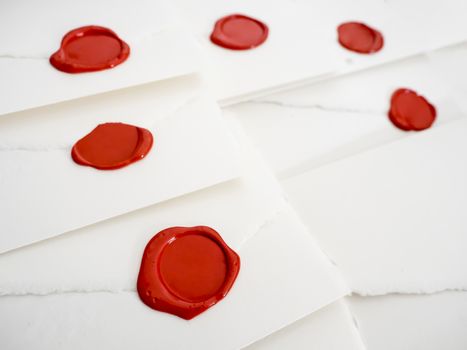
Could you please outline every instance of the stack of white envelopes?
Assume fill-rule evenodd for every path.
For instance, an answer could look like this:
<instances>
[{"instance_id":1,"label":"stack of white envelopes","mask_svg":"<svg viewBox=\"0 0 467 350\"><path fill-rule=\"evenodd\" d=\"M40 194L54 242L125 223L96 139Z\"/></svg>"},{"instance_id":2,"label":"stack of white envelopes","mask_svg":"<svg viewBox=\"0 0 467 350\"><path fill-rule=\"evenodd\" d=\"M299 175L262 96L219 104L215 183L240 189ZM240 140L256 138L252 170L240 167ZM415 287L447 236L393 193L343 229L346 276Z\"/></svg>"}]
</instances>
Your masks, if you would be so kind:
<instances>
[{"instance_id":1,"label":"stack of white envelopes","mask_svg":"<svg viewBox=\"0 0 467 350\"><path fill-rule=\"evenodd\" d=\"M50 0L35 3L23 0L0 3L0 349L333 349L467 349L467 68L467 29L464 0L451 0L437 6L420 1L310 1L256 2L114 0L69 2ZM198 286L203 283L181 270L170 281L160 257L149 265L170 300L142 296L140 270L153 251L151 242L173 228L186 230L166 243L159 256L168 255L169 246L202 225L221 236L218 244L239 256L240 266L228 287L198 300L190 299L172 285ZM130 47L129 56L117 64L87 72L63 72L49 61L68 31L89 26L109 28ZM118 122L144 129L154 137L149 151L125 165L109 170L78 162L74 153L78 141L101 125ZM387 118L392 93L401 87L418 92L434 106L437 116L432 126L420 131L401 131ZM249 16L267 25L266 40L256 47L244 50L221 47L209 38L217 20L229 15ZM336 27L351 20L375 26L385 37L381 52L360 55L338 45ZM196 305L204 310L193 317L182 317L178 305ZM177 251L173 264L191 259Z\"/></svg>"}]
</instances>

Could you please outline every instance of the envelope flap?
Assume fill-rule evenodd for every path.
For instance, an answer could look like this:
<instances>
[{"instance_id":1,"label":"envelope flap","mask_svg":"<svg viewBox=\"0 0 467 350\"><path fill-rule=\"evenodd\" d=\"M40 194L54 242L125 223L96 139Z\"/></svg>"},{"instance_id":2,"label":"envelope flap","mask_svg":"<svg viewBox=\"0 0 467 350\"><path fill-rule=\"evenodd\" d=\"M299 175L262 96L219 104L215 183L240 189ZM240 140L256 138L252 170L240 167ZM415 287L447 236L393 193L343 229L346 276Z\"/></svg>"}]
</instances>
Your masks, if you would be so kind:
<instances>
[{"instance_id":1,"label":"envelope flap","mask_svg":"<svg viewBox=\"0 0 467 350\"><path fill-rule=\"evenodd\" d=\"M5 251L61 234L84 226L195 191L233 178L238 175L238 146L221 118L220 111L215 104L200 92L199 85L191 83L185 79L174 90L165 86L146 86L119 96L115 106L108 109L116 99L112 94L91 105L75 103L71 106L49 107L28 112L19 118L9 118L5 132L5 143L0 150L0 161L3 165L0 184L2 221L0 241L0 251ZM154 136L154 145L151 151L143 160L119 170L100 170L75 164L69 154L73 143L91 131L98 123L126 121L147 128ZM26 121L35 127L22 127ZM44 136L34 135L43 132Z\"/></svg>"},{"instance_id":2,"label":"envelope flap","mask_svg":"<svg viewBox=\"0 0 467 350\"><path fill-rule=\"evenodd\" d=\"M162 1L139 0L131 3L120 0L95 2L88 0L70 3L66 1L47 0L39 2L18 1L13 4L3 4L0 13L0 41L2 45L0 52L0 93L2 97L0 115L50 104L174 77L194 72L198 69L197 48L192 38L180 27L171 7ZM74 74L65 73L57 70L49 63L49 58L59 47L63 36L69 31L87 25L97 25L107 27L112 30L130 46L130 56L124 63L112 69L97 72Z\"/></svg>"}]
</instances>

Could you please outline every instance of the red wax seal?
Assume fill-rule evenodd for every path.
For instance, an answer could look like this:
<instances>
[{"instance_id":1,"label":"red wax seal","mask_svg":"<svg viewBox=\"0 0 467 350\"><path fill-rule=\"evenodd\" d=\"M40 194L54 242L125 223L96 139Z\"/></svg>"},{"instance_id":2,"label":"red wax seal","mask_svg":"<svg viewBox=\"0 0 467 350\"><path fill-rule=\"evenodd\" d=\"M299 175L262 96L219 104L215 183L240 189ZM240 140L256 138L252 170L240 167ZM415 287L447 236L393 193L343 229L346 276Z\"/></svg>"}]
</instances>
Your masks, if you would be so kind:
<instances>
[{"instance_id":1,"label":"red wax seal","mask_svg":"<svg viewBox=\"0 0 467 350\"><path fill-rule=\"evenodd\" d=\"M245 50L254 48L262 44L268 37L268 26L260 21L244 15L238 14L233 14L220 19L216 22L212 33L210 37L211 41L217 45L228 49L237 50Z\"/></svg>"},{"instance_id":2,"label":"red wax seal","mask_svg":"<svg viewBox=\"0 0 467 350\"><path fill-rule=\"evenodd\" d=\"M198 315L224 298L231 288L238 274L240 267L240 258L232 249L228 247L219 234L210 227L202 226L195 227L174 227L166 229L160 232L151 239L145 248L137 283L138 294L143 302L150 307L156 310L172 314L188 320Z\"/></svg>"},{"instance_id":3,"label":"red wax seal","mask_svg":"<svg viewBox=\"0 0 467 350\"><path fill-rule=\"evenodd\" d=\"M74 161L79 164L93 167L98 169L107 170L120 168L139 160L146 156L149 152L153 144L153 136L149 130L131 125L120 123L107 123L99 125L87 135L74 144L71 154Z\"/></svg>"},{"instance_id":4,"label":"red wax seal","mask_svg":"<svg viewBox=\"0 0 467 350\"><path fill-rule=\"evenodd\" d=\"M344 48L358 53L369 54L379 51L383 46L384 42L382 34L377 30L359 22L347 22L338 26L338 41Z\"/></svg>"},{"instance_id":5,"label":"red wax seal","mask_svg":"<svg viewBox=\"0 0 467 350\"><path fill-rule=\"evenodd\" d=\"M69 73L77 73L97 71L112 68L122 63L128 58L130 51L129 46L117 36L117 34L111 30L104 27L96 26L85 26L73 30L67 33L63 38L59 50L50 57L50 63L58 70Z\"/></svg>"},{"instance_id":6,"label":"red wax seal","mask_svg":"<svg viewBox=\"0 0 467 350\"><path fill-rule=\"evenodd\" d=\"M412 130L417 131L423 130L429 128L435 120L436 116L436 110L434 106L427 101L424 97L419 95L414 91L404 88L402 88L395 91L392 95L390 109L388 113L389 118L394 125L399 128L406 131Z\"/></svg>"}]
</instances>

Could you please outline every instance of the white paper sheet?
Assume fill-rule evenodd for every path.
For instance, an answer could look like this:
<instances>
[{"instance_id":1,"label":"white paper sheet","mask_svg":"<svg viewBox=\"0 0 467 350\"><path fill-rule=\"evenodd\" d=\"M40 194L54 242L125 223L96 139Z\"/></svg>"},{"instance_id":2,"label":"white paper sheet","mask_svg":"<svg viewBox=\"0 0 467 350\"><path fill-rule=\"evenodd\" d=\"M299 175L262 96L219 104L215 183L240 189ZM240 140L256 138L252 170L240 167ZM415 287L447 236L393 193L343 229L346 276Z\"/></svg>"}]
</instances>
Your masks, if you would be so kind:
<instances>
[{"instance_id":1,"label":"white paper sheet","mask_svg":"<svg viewBox=\"0 0 467 350\"><path fill-rule=\"evenodd\" d=\"M452 350L463 350L467 348L467 297L467 292L445 292L431 295L388 295L377 297L352 297L348 298L350 310L358 323L360 332L368 349L389 350L399 349L404 350L422 349L431 350L447 349Z\"/></svg>"},{"instance_id":2,"label":"white paper sheet","mask_svg":"<svg viewBox=\"0 0 467 350\"><path fill-rule=\"evenodd\" d=\"M433 67L433 73L448 82L453 87L452 94L455 97L461 108L467 113L467 102L465 97L467 93L467 68L464 63L467 58L467 41L465 43L441 50L430 53L428 56Z\"/></svg>"},{"instance_id":3,"label":"white paper sheet","mask_svg":"<svg viewBox=\"0 0 467 350\"><path fill-rule=\"evenodd\" d=\"M288 197L320 244L340 268L353 291L365 295L379 295L392 292L403 293L427 293L448 289L467 288L467 258L464 249L467 243L467 217L465 213L467 206L467 117L383 146L293 177L282 182Z\"/></svg>"},{"instance_id":4,"label":"white paper sheet","mask_svg":"<svg viewBox=\"0 0 467 350\"><path fill-rule=\"evenodd\" d=\"M348 290L339 273L317 246L296 215L281 195L280 187L259 159L253 157L244 165L248 171L245 177L193 194L144 209L0 256L1 277L0 320L9 320L7 328L1 327L1 338L12 349L33 346L37 349L59 349L66 343L68 348L99 347L121 349L131 348L142 349L151 344L154 348L199 349L236 349L251 343L331 303L346 294ZM191 321L186 321L174 316L152 310L142 303L135 292L136 279L143 250L148 240L161 229L172 226L206 224L216 229L230 246L240 254L242 267L236 282L227 296L216 305Z\"/></svg>"},{"instance_id":5,"label":"white paper sheet","mask_svg":"<svg viewBox=\"0 0 467 350\"><path fill-rule=\"evenodd\" d=\"M356 73L334 78L324 82L232 106L227 109L234 112L244 127L246 132L254 141L280 178L285 178L322 165L383 144L401 138L413 135L399 130L387 118L391 95L397 88L408 87L423 95L436 106L438 114L434 127L460 116L463 98L455 96L452 86L448 80L433 73L437 68L432 61L424 56L418 56L410 59Z\"/></svg>"},{"instance_id":6,"label":"white paper sheet","mask_svg":"<svg viewBox=\"0 0 467 350\"><path fill-rule=\"evenodd\" d=\"M350 314L346 304L342 299L331 304L271 335L245 348L245 350L281 350L285 349L304 350L314 349L327 350L364 350L365 348L359 333Z\"/></svg>"},{"instance_id":7,"label":"white paper sheet","mask_svg":"<svg viewBox=\"0 0 467 350\"><path fill-rule=\"evenodd\" d=\"M290 2L272 3L268 1L247 1L225 2L177 0L176 4L191 30L195 33L205 56L204 71L215 95L223 106L276 90L331 76L340 73L358 70L422 53L467 38L466 32L458 29L455 37L442 28L436 30L436 40L431 43L427 28L439 17L438 6L429 6L424 9L424 16L417 16L417 7L400 3L395 5L382 0L333 1L301 0ZM268 40L257 48L243 52L227 50L216 46L210 42L209 37L215 21L221 17L233 13L241 13L260 19L268 25L270 30ZM336 27L346 21L362 21L380 30L384 34L385 44L383 50L374 55L361 55L346 50L338 45ZM456 0L443 12L457 15L444 18L452 18L453 22L452 28L464 28L465 22L457 12L462 15L464 6L461 0Z\"/></svg>"},{"instance_id":8,"label":"white paper sheet","mask_svg":"<svg viewBox=\"0 0 467 350\"><path fill-rule=\"evenodd\" d=\"M137 87L14 114L0 120L0 198L0 252L10 250L134 210L210 186L233 178L239 175L238 162L239 146L227 128L218 108L212 100L203 95L196 77L189 77ZM125 122L150 129L154 136L154 147L144 159L119 170L105 171L79 165L73 162L70 153L71 148L76 141L91 131L97 124L111 121Z\"/></svg>"},{"instance_id":9,"label":"white paper sheet","mask_svg":"<svg viewBox=\"0 0 467 350\"><path fill-rule=\"evenodd\" d=\"M0 6L0 95L2 99L0 106L0 115L17 111L127 87L166 79L194 72L199 68L196 42L180 28L172 8L163 1L139 0L130 2L122 0L111 0L99 1L85 0L74 2L56 0L34 1L21 0L12 2L2 2ZM61 72L52 67L48 59L60 46L61 39L68 31L86 25L100 25L114 30L130 47L131 53L127 61L112 69L98 72L79 74L69 74Z\"/></svg>"},{"instance_id":10,"label":"white paper sheet","mask_svg":"<svg viewBox=\"0 0 467 350\"><path fill-rule=\"evenodd\" d=\"M417 38L418 45L423 45L426 52L462 42L467 40L467 24L463 15L467 10L467 2L460 0L449 0L443 1L442 5L433 1L415 0L408 1L400 0L392 0L390 1L385 1L388 9L400 14L400 18L397 25L403 22L407 25L409 29Z\"/></svg>"}]
</instances>

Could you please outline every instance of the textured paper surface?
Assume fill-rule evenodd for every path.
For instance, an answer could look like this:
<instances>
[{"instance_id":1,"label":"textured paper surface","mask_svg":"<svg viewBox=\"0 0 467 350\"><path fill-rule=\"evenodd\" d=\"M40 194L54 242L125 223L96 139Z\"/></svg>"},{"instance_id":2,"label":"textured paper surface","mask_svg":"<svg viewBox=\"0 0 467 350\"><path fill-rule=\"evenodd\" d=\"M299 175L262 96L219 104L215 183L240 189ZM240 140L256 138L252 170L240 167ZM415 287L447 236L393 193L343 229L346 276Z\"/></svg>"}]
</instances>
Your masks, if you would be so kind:
<instances>
[{"instance_id":1,"label":"textured paper surface","mask_svg":"<svg viewBox=\"0 0 467 350\"><path fill-rule=\"evenodd\" d=\"M465 7L461 0L448 1L449 5L443 6L442 12L453 22L448 28L457 29L455 35L441 26L436 31L436 40L431 41L432 35L427 35L439 18L438 6L413 5L400 1L395 3L382 0L330 1L304 0L276 3L261 1L214 2L209 0L194 2L187 0L176 0L180 13L196 36L205 56L203 68L214 94L223 106L279 89L317 80L341 73L359 70L418 54L465 39L465 22L461 16ZM268 39L264 44L252 50L240 52L217 47L210 42L209 38L216 19L234 13L241 13L260 19L268 25L270 30ZM372 55L362 55L343 49L337 42L337 25L349 21L361 21L380 30L384 34L385 45L382 51ZM419 7L423 7L423 16L419 15Z\"/></svg>"},{"instance_id":2,"label":"textured paper surface","mask_svg":"<svg viewBox=\"0 0 467 350\"><path fill-rule=\"evenodd\" d=\"M282 182L290 200L322 247L336 263L349 283L352 290L362 295L378 295L392 292L403 293L428 293L448 289L467 289L465 246L467 242L467 218L464 211L467 206L467 118L463 118L389 144L293 177Z\"/></svg>"},{"instance_id":3,"label":"textured paper surface","mask_svg":"<svg viewBox=\"0 0 467 350\"><path fill-rule=\"evenodd\" d=\"M377 297L353 297L347 298L350 309L359 326L360 333L368 349L388 350L399 349L417 349L436 350L440 349L463 350L467 348L467 335L465 331L467 327L467 292L444 292L431 295L388 295Z\"/></svg>"},{"instance_id":4,"label":"textured paper surface","mask_svg":"<svg viewBox=\"0 0 467 350\"><path fill-rule=\"evenodd\" d=\"M423 95L436 106L438 114L434 127L461 116L461 104L463 99L456 96L449 81L434 73L436 67L432 61L422 55L410 59L327 80L328 81L250 101L227 108L236 114L246 132L254 141L280 178L284 178L363 151L414 134L400 131L387 118L391 94L400 87L411 88Z\"/></svg>"},{"instance_id":5,"label":"textured paper surface","mask_svg":"<svg viewBox=\"0 0 467 350\"><path fill-rule=\"evenodd\" d=\"M12 350L32 346L37 349L62 349L64 341L71 348L96 347L112 347L116 349L147 348L147 344L154 344L154 348L201 349L236 349L251 343L333 302L349 292L337 270L320 250L296 215L280 194L280 188L270 173L262 167L260 159L253 158L244 165L248 171L245 177L193 194L144 209L0 256L2 295L0 299L1 318L8 319L8 328L2 327L2 339ZM201 225L213 226L240 255L242 267L236 282L226 298L193 320L186 321L174 316L152 310L142 303L135 292L136 279L144 246L153 235L163 228L178 225Z\"/></svg>"},{"instance_id":6,"label":"textured paper surface","mask_svg":"<svg viewBox=\"0 0 467 350\"><path fill-rule=\"evenodd\" d=\"M180 28L173 10L162 1L140 0L130 2L122 0L111 0L100 1L84 0L72 3L58 0L32 1L20 0L12 2L5 1L0 4L0 95L2 99L0 106L0 115L127 87L166 79L194 72L199 68L196 44L192 38ZM63 36L71 30L86 25L100 25L114 30L130 47L131 53L127 61L113 69L97 72L78 74L68 74L57 70L51 66L48 59L59 47Z\"/></svg>"},{"instance_id":7,"label":"textured paper surface","mask_svg":"<svg viewBox=\"0 0 467 350\"><path fill-rule=\"evenodd\" d=\"M365 348L359 333L356 327L345 302L343 300L339 300L271 335L243 349L246 350L280 350L284 349L305 350L313 349L328 350L338 350L342 349L351 350L364 350Z\"/></svg>"},{"instance_id":8,"label":"textured paper surface","mask_svg":"<svg viewBox=\"0 0 467 350\"><path fill-rule=\"evenodd\" d=\"M193 77L147 85L19 113L0 121L0 161L2 165L0 187L0 213L2 218L0 225L0 253L70 231L103 220L228 180L238 176L238 145L227 128L217 106L199 90L198 80ZM154 134L154 146L146 158L122 169L111 171L104 171L78 165L73 162L70 154L71 148L76 141L88 133L99 123L116 121L137 125L148 129Z\"/></svg>"}]
</instances>

